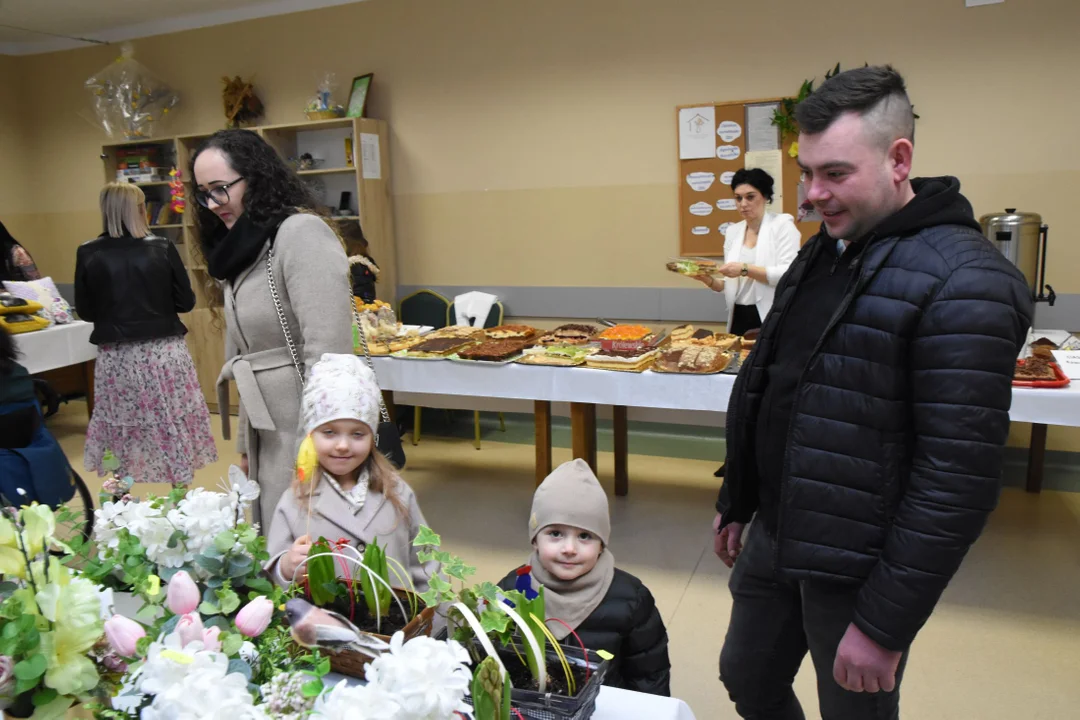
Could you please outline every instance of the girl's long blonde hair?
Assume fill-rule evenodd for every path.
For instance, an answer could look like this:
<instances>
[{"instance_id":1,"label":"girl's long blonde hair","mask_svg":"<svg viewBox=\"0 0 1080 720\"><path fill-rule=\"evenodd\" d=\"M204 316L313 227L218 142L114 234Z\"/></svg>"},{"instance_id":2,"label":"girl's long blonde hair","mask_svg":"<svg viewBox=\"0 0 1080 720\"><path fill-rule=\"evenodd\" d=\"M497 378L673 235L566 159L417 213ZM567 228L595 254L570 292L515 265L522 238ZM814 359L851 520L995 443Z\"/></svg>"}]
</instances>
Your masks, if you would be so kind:
<instances>
[{"instance_id":1,"label":"girl's long blonde hair","mask_svg":"<svg viewBox=\"0 0 1080 720\"><path fill-rule=\"evenodd\" d=\"M388 459L373 444L372 451L361 467L367 469L369 474L369 490L383 494L395 509L399 519L408 519L409 511L402 501L398 489L399 480L397 472ZM320 466L310 481L302 481L294 474L292 488L298 501L303 509L309 509L311 499L325 470Z\"/></svg>"},{"instance_id":2,"label":"girl's long blonde hair","mask_svg":"<svg viewBox=\"0 0 1080 720\"><path fill-rule=\"evenodd\" d=\"M145 195L139 187L130 183L113 182L105 185L100 194L99 202L102 216L103 230L110 237L117 238L128 236L140 239L151 235L146 216Z\"/></svg>"}]
</instances>

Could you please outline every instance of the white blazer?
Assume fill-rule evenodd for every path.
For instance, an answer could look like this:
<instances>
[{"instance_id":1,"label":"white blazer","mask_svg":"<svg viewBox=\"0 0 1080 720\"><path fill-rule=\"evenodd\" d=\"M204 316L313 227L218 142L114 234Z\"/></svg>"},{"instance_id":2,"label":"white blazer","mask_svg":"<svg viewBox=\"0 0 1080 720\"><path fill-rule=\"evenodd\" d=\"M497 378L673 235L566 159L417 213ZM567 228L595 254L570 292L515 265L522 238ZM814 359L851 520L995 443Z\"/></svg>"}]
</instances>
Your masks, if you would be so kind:
<instances>
[{"instance_id":1,"label":"white blazer","mask_svg":"<svg viewBox=\"0 0 1080 720\"><path fill-rule=\"evenodd\" d=\"M758 233L756 265L766 267L767 283L756 283L754 296L760 317L763 321L773 303L776 285L798 253L801 241L801 233L797 228L791 215L766 212ZM741 255L747 224L745 220L729 227L725 237L724 250L725 262L738 262ZM725 278L724 294L727 306L727 326L731 326L740 278Z\"/></svg>"}]
</instances>

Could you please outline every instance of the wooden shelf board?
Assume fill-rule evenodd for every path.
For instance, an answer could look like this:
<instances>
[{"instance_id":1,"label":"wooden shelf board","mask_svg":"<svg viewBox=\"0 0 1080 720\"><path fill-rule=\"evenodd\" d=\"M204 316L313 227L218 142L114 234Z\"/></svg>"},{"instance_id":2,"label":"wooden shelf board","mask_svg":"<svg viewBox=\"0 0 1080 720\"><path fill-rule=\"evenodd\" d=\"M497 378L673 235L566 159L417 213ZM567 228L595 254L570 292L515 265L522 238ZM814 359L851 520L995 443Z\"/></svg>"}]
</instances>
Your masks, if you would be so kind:
<instances>
[{"instance_id":1,"label":"wooden shelf board","mask_svg":"<svg viewBox=\"0 0 1080 720\"><path fill-rule=\"evenodd\" d=\"M338 168L321 168L306 170L297 170L297 174L301 176L350 173L356 173L356 167L340 167Z\"/></svg>"}]
</instances>

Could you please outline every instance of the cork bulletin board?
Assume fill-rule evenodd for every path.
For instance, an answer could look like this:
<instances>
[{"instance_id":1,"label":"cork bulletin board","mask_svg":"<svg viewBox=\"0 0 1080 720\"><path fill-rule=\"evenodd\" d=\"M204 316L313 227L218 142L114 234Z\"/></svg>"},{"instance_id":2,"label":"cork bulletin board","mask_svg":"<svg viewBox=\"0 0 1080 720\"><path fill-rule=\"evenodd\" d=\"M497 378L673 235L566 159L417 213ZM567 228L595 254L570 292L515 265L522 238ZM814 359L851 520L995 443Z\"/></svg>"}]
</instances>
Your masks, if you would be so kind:
<instances>
[{"instance_id":1,"label":"cork bulletin board","mask_svg":"<svg viewBox=\"0 0 1080 720\"><path fill-rule=\"evenodd\" d=\"M680 106L675 109L679 142L679 255L684 256L722 257L727 225L742 222L742 217L735 207L731 176L744 167L761 167L777 179L774 202L765 208L770 212L787 213L795 217L804 242L819 230L821 220L812 214L804 221L799 222L800 186L800 170L795 158L789 155L793 137L781 142L778 129L770 123L772 111L779 98Z\"/></svg>"}]
</instances>

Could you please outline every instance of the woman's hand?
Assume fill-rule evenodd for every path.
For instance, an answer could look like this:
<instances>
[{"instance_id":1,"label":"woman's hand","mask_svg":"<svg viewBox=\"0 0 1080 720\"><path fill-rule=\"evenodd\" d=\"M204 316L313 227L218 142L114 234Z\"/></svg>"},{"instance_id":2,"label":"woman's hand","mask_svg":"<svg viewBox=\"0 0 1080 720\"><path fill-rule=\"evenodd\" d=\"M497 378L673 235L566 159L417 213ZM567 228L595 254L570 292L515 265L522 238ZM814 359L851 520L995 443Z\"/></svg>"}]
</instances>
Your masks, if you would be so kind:
<instances>
[{"instance_id":1,"label":"woman's hand","mask_svg":"<svg viewBox=\"0 0 1080 720\"><path fill-rule=\"evenodd\" d=\"M711 290L718 292L722 292L724 288L723 281L717 282L714 276L707 274L690 275L689 277L702 283Z\"/></svg>"},{"instance_id":2,"label":"woman's hand","mask_svg":"<svg viewBox=\"0 0 1080 720\"><path fill-rule=\"evenodd\" d=\"M300 565L307 557L312 543L309 535L303 535L295 540L291 548L279 559L281 574L287 580L292 581L297 569Z\"/></svg>"},{"instance_id":3,"label":"woman's hand","mask_svg":"<svg viewBox=\"0 0 1080 720\"><path fill-rule=\"evenodd\" d=\"M727 262L719 268L719 272L725 277L732 278L740 277L742 275L743 265L742 263L732 262Z\"/></svg>"}]
</instances>

